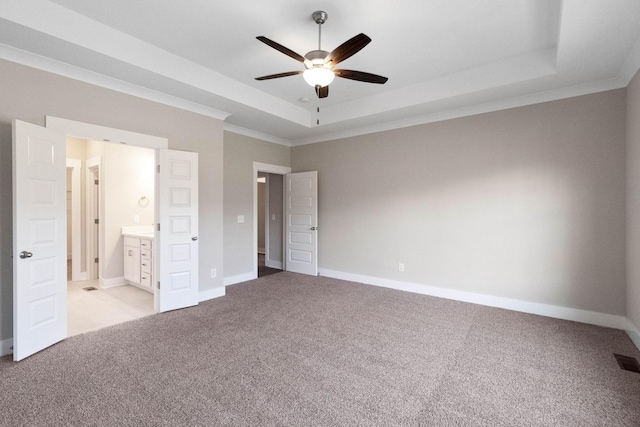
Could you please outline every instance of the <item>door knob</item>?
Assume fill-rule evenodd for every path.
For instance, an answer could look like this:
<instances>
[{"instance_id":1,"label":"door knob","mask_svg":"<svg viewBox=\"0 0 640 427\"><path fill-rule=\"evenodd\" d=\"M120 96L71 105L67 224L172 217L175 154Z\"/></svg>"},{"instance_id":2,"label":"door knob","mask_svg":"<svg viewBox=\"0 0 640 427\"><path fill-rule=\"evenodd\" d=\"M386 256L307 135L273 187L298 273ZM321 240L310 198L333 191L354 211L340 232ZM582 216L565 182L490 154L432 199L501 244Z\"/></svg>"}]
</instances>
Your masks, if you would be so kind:
<instances>
[{"instance_id":1,"label":"door knob","mask_svg":"<svg viewBox=\"0 0 640 427\"><path fill-rule=\"evenodd\" d=\"M311 227L312 232L313 231L315 231L319 228L315 227Z\"/></svg>"},{"instance_id":2,"label":"door knob","mask_svg":"<svg viewBox=\"0 0 640 427\"><path fill-rule=\"evenodd\" d=\"M192 236L192 241L197 241L198 239L197 235L196 237L195 235L193 238Z\"/></svg>"},{"instance_id":3,"label":"door knob","mask_svg":"<svg viewBox=\"0 0 640 427\"><path fill-rule=\"evenodd\" d=\"M26 251L22 251L19 256L20 256L21 259L31 258L34 255L30 252Z\"/></svg>"}]
</instances>

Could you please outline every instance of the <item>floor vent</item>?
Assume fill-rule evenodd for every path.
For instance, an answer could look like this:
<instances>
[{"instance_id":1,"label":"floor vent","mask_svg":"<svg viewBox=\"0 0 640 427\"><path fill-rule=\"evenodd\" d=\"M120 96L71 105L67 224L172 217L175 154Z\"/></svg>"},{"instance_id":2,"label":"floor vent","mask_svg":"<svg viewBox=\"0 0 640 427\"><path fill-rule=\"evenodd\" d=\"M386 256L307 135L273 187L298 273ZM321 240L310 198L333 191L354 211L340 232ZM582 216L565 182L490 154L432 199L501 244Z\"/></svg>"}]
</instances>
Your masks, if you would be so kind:
<instances>
[{"instance_id":1,"label":"floor vent","mask_svg":"<svg viewBox=\"0 0 640 427\"><path fill-rule=\"evenodd\" d=\"M640 365L636 359L632 357L616 354L614 355L621 369L633 372L640 373Z\"/></svg>"},{"instance_id":2,"label":"floor vent","mask_svg":"<svg viewBox=\"0 0 640 427\"><path fill-rule=\"evenodd\" d=\"M86 291L93 291L98 290L97 288L93 286L88 286L90 287L84 287L83 289Z\"/></svg>"}]
</instances>

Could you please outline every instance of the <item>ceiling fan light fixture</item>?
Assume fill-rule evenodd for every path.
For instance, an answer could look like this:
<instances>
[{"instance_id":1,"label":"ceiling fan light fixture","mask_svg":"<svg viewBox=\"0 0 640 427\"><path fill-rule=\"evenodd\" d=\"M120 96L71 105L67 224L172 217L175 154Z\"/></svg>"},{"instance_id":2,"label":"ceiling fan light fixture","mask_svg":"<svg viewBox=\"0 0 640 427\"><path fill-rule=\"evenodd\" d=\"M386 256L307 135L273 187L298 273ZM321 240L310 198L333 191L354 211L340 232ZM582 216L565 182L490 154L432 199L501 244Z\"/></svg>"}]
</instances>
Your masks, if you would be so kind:
<instances>
[{"instance_id":1,"label":"ceiling fan light fixture","mask_svg":"<svg viewBox=\"0 0 640 427\"><path fill-rule=\"evenodd\" d=\"M335 76L332 70L324 67L314 67L308 69L304 71L303 76L304 80L311 86L315 88L316 86L324 87L330 84L334 80Z\"/></svg>"}]
</instances>

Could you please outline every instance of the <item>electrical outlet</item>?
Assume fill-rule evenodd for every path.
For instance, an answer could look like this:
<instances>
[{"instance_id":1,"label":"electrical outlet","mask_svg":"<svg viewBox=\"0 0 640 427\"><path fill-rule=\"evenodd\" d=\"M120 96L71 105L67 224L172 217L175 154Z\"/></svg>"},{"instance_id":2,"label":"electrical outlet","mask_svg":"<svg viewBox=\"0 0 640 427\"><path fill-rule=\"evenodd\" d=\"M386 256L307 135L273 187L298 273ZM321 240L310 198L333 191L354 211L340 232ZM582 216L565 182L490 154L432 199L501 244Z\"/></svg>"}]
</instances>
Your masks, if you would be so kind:
<instances>
[{"instance_id":1,"label":"electrical outlet","mask_svg":"<svg viewBox=\"0 0 640 427\"><path fill-rule=\"evenodd\" d=\"M399 263L398 269L399 267L399 272L403 272L405 271L405 267L404 263Z\"/></svg>"},{"instance_id":2,"label":"electrical outlet","mask_svg":"<svg viewBox=\"0 0 640 427\"><path fill-rule=\"evenodd\" d=\"M276 215L274 214L272 214L272 221L275 221L276 219Z\"/></svg>"},{"instance_id":3,"label":"electrical outlet","mask_svg":"<svg viewBox=\"0 0 640 427\"><path fill-rule=\"evenodd\" d=\"M134 215L134 219L133 222L136 223L140 223L140 216L138 215Z\"/></svg>"},{"instance_id":4,"label":"electrical outlet","mask_svg":"<svg viewBox=\"0 0 640 427\"><path fill-rule=\"evenodd\" d=\"M211 270L211 278L213 278L217 277L217 270L218 269L214 268L212 269Z\"/></svg>"},{"instance_id":5,"label":"electrical outlet","mask_svg":"<svg viewBox=\"0 0 640 427\"><path fill-rule=\"evenodd\" d=\"M245 222L245 218L244 215L238 215L237 219L238 223L243 223Z\"/></svg>"}]
</instances>

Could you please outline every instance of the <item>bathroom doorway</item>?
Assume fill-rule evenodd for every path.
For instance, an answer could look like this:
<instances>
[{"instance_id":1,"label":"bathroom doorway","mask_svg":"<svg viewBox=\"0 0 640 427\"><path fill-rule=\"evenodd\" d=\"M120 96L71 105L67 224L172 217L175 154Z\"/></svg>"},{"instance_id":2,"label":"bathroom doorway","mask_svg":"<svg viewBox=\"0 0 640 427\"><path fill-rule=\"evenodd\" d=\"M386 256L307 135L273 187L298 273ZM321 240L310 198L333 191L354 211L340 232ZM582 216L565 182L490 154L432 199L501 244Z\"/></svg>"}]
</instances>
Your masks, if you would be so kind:
<instances>
[{"instance_id":1,"label":"bathroom doorway","mask_svg":"<svg viewBox=\"0 0 640 427\"><path fill-rule=\"evenodd\" d=\"M67 138L67 159L69 208L67 219L68 227L68 247L77 249L74 254L69 253L67 293L67 314L68 336L76 335L149 315L155 313L153 289L142 289L124 281L122 239L120 235L122 227L145 226L152 230L154 222L155 153L153 149L72 138ZM138 201L143 198L146 202L143 207Z\"/></svg>"}]
</instances>

